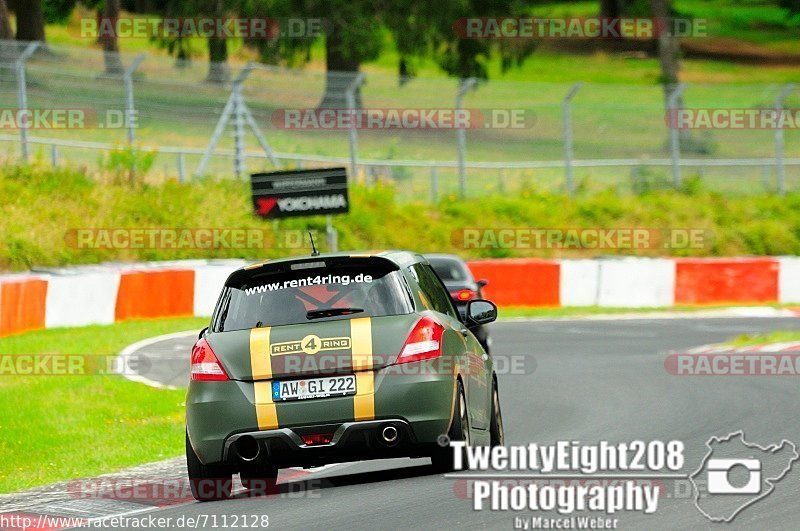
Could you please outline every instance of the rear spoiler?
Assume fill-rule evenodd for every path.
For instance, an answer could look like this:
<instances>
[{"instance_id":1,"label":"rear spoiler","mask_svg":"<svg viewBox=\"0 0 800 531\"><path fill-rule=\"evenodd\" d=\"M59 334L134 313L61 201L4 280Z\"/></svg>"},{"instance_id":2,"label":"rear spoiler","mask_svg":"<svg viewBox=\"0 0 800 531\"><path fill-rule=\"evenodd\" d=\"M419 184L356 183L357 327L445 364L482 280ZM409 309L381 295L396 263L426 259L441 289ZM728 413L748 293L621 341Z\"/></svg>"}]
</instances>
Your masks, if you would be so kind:
<instances>
[{"instance_id":1,"label":"rear spoiler","mask_svg":"<svg viewBox=\"0 0 800 531\"><path fill-rule=\"evenodd\" d=\"M284 273L295 272L323 267L336 267L356 262L360 265L372 263L377 268L392 271L399 271L401 267L392 260L376 255L363 255L355 254L353 255L311 257L287 261L265 262L256 266L249 266L233 272L225 282L225 287L237 287L249 282L261 276Z\"/></svg>"}]
</instances>

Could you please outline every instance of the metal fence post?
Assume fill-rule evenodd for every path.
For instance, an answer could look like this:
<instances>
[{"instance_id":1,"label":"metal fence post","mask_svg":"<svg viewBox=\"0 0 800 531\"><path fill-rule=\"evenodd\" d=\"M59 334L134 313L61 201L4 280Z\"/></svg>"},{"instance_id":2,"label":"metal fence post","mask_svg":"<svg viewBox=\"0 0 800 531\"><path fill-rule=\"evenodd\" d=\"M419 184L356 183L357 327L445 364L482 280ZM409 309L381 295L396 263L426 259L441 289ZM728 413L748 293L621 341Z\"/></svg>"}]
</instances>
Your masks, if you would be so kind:
<instances>
[{"instance_id":1,"label":"metal fence post","mask_svg":"<svg viewBox=\"0 0 800 531\"><path fill-rule=\"evenodd\" d=\"M246 169L245 134L244 128L246 117L246 109L243 98L242 91L243 83L255 67L252 61L247 63L233 82L232 88L232 92L234 128L234 166L236 177L241 178Z\"/></svg>"},{"instance_id":2,"label":"metal fence post","mask_svg":"<svg viewBox=\"0 0 800 531\"><path fill-rule=\"evenodd\" d=\"M338 252L338 233L334 228L331 214L326 217L326 234L327 238L328 248L330 252Z\"/></svg>"},{"instance_id":3,"label":"metal fence post","mask_svg":"<svg viewBox=\"0 0 800 531\"><path fill-rule=\"evenodd\" d=\"M244 119L244 115L242 103L242 90L241 75L234 81L232 89L233 107L234 129L233 133L234 143L234 168L237 179L241 178L245 170Z\"/></svg>"},{"instance_id":4,"label":"metal fence post","mask_svg":"<svg viewBox=\"0 0 800 531\"><path fill-rule=\"evenodd\" d=\"M128 135L128 144L135 144L135 128L137 121L135 118L135 108L133 82L133 75L146 56L145 54L139 54L133 60L131 64L124 73L123 78L126 99L125 116L125 122Z\"/></svg>"},{"instance_id":5,"label":"metal fence post","mask_svg":"<svg viewBox=\"0 0 800 531\"><path fill-rule=\"evenodd\" d=\"M348 86L345 93L347 108L351 112L349 132L350 155L352 179L357 179L358 173L358 157L357 153L358 149L358 141L355 116L354 116L356 105L355 93L363 83L365 78L365 73L359 73L353 81Z\"/></svg>"},{"instance_id":6,"label":"metal fence post","mask_svg":"<svg viewBox=\"0 0 800 531\"><path fill-rule=\"evenodd\" d=\"M686 88L686 84L678 84L673 89L668 98L668 107L670 130L670 146L672 166L673 184L676 189L681 186L680 153L680 132L677 127L677 122L673 123L672 118L674 114L678 100L682 95Z\"/></svg>"},{"instance_id":7,"label":"metal fence post","mask_svg":"<svg viewBox=\"0 0 800 531\"><path fill-rule=\"evenodd\" d=\"M178 155L178 161L177 159L178 166L179 182L181 183L185 182L185 174L186 170L185 161L185 156L183 152L179 152Z\"/></svg>"},{"instance_id":8,"label":"metal fence post","mask_svg":"<svg viewBox=\"0 0 800 531\"><path fill-rule=\"evenodd\" d=\"M463 127L458 127L457 132L458 166L459 186L459 192L462 199L466 197L466 179L465 168L466 146L466 132ZM471 77L461 81L455 100L455 105L456 113L462 109L463 99L467 92L475 86L477 82L477 78Z\"/></svg>"},{"instance_id":9,"label":"metal fence post","mask_svg":"<svg viewBox=\"0 0 800 531\"><path fill-rule=\"evenodd\" d=\"M27 92L27 86L25 68L26 62L39 47L41 43L37 41L28 44L19 57L15 64L17 84L17 90L18 110L21 116L26 116L28 111ZM20 137L22 161L27 162L29 157L28 148L28 140L27 131L29 124L27 119L22 119L20 125Z\"/></svg>"},{"instance_id":10,"label":"metal fence post","mask_svg":"<svg viewBox=\"0 0 800 531\"><path fill-rule=\"evenodd\" d=\"M775 101L775 109L777 121L775 131L775 146L777 191L781 195L785 195L785 180L784 157L784 136L783 125L780 121L782 111L787 97L795 88L794 84L790 83L785 85Z\"/></svg>"},{"instance_id":11,"label":"metal fence post","mask_svg":"<svg viewBox=\"0 0 800 531\"><path fill-rule=\"evenodd\" d=\"M58 166L59 162L59 154L58 147L56 144L52 144L51 147L51 163L53 167L54 167Z\"/></svg>"},{"instance_id":12,"label":"metal fence post","mask_svg":"<svg viewBox=\"0 0 800 531\"><path fill-rule=\"evenodd\" d=\"M571 104L572 100L583 85L583 83L574 83L562 101L562 114L565 164L566 186L567 193L572 196L574 192L573 174L572 161L574 156L573 147L572 125Z\"/></svg>"},{"instance_id":13,"label":"metal fence post","mask_svg":"<svg viewBox=\"0 0 800 531\"><path fill-rule=\"evenodd\" d=\"M438 202L439 189L438 172L438 168L435 166L431 166L431 189L432 203L435 204Z\"/></svg>"}]
</instances>

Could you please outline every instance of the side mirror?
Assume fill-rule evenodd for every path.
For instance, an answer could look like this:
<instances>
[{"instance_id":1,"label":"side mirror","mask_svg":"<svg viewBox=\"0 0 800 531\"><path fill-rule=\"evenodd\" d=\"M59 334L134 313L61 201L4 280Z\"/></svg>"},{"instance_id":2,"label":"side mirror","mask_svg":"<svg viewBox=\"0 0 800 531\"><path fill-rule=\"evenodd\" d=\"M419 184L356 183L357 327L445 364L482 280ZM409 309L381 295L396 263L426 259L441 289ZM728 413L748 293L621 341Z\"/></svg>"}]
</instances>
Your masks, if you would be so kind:
<instances>
[{"instance_id":1,"label":"side mirror","mask_svg":"<svg viewBox=\"0 0 800 531\"><path fill-rule=\"evenodd\" d=\"M209 327L204 327L200 332L198 336L198 340L203 338L206 332L208 331Z\"/></svg>"},{"instance_id":2,"label":"side mirror","mask_svg":"<svg viewBox=\"0 0 800 531\"><path fill-rule=\"evenodd\" d=\"M494 322L498 316L498 310L496 305L490 301L482 300L473 300L468 305L466 311L467 324L474 327L488 324Z\"/></svg>"},{"instance_id":3,"label":"side mirror","mask_svg":"<svg viewBox=\"0 0 800 531\"><path fill-rule=\"evenodd\" d=\"M483 288L489 285L489 281L485 279L481 279L476 282L479 288Z\"/></svg>"}]
</instances>

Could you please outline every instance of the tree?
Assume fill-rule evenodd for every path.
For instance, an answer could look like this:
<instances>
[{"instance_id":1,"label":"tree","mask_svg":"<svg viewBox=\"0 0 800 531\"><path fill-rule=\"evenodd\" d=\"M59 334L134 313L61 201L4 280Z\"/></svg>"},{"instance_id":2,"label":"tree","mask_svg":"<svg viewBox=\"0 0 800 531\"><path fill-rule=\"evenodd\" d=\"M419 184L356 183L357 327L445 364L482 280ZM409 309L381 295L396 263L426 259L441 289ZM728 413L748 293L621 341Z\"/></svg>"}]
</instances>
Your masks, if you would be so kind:
<instances>
[{"instance_id":1,"label":"tree","mask_svg":"<svg viewBox=\"0 0 800 531\"><path fill-rule=\"evenodd\" d=\"M44 0L43 5L43 14L46 23L62 23L67 20L74 9L76 4L76 0Z\"/></svg>"},{"instance_id":2,"label":"tree","mask_svg":"<svg viewBox=\"0 0 800 531\"><path fill-rule=\"evenodd\" d=\"M620 0L600 0L600 17L607 18L617 18L621 15Z\"/></svg>"},{"instance_id":3,"label":"tree","mask_svg":"<svg viewBox=\"0 0 800 531\"><path fill-rule=\"evenodd\" d=\"M42 0L8 0L8 7L16 14L17 26L16 39L22 41L45 41L45 21L42 3Z\"/></svg>"},{"instance_id":4,"label":"tree","mask_svg":"<svg viewBox=\"0 0 800 531\"><path fill-rule=\"evenodd\" d=\"M238 13L239 0L166 0L163 15L165 17L206 17L221 19L234 13ZM212 83L226 83L230 78L230 69L227 63L228 55L227 39L222 35L213 34L207 38L209 57L209 68L206 80ZM185 50L185 46L167 47L177 52Z\"/></svg>"},{"instance_id":5,"label":"tree","mask_svg":"<svg viewBox=\"0 0 800 531\"><path fill-rule=\"evenodd\" d=\"M263 61L274 64L283 61L291 65L303 64L309 60L311 45L321 36L325 42L326 82L323 96L318 106L322 108L343 108L347 107L346 90L358 76L362 62L378 58L386 33L381 29L382 17L386 12L385 6L372 0L268 0L261 2L249 2L244 5L242 16L266 18L272 21L289 19L305 24L304 31L282 38L280 34L291 29L286 27L272 27L274 39L253 38L246 41L248 45L259 50ZM355 93L356 107L360 107L360 91ZM297 13L302 13L302 18L298 17Z\"/></svg>"},{"instance_id":6,"label":"tree","mask_svg":"<svg viewBox=\"0 0 800 531\"><path fill-rule=\"evenodd\" d=\"M116 33L112 33L112 35L106 35L101 38L103 47L105 71L107 75L122 75L125 71L119 53L118 39ZM104 5L103 16L106 21L118 21L121 9L120 0L104 0Z\"/></svg>"},{"instance_id":7,"label":"tree","mask_svg":"<svg viewBox=\"0 0 800 531\"><path fill-rule=\"evenodd\" d=\"M14 34L9 21L9 13L7 5L5 0L0 0L0 39L5 40L9 40L14 38Z\"/></svg>"},{"instance_id":8,"label":"tree","mask_svg":"<svg viewBox=\"0 0 800 531\"><path fill-rule=\"evenodd\" d=\"M678 40L668 28L669 24L665 22L664 26L657 36L658 42L658 52L661 69L661 80L664 90L665 103L667 101L673 88L679 81L679 58L680 46ZM673 13L670 0L650 0L652 15L656 20L668 21L673 15ZM680 97L678 107L682 107L682 99Z\"/></svg>"},{"instance_id":9,"label":"tree","mask_svg":"<svg viewBox=\"0 0 800 531\"><path fill-rule=\"evenodd\" d=\"M800 12L800 0L779 0L779 6L787 10L789 17L797 16Z\"/></svg>"},{"instance_id":10,"label":"tree","mask_svg":"<svg viewBox=\"0 0 800 531\"><path fill-rule=\"evenodd\" d=\"M483 0L443 0L439 2L420 2L413 0L400 0L385 3L364 0L266 0L247 5L249 16L291 17L293 13L303 13L303 17L317 17L328 21L324 35L326 55L326 87L319 107L344 107L346 103L345 91L358 74L362 63L377 58L382 50L387 30L396 42L400 56L398 67L402 80L408 77L408 60L412 57L433 56L446 72L459 78L488 76L484 65L489 54L494 48L500 52L504 67L509 67L534 49L530 42L494 41L486 39L466 39L454 32L454 21L468 17L512 16L519 5L515 0L499 0L488 3ZM290 63L302 63L308 60L308 51L315 38L311 35L304 38L252 41L248 43L261 51L262 58L268 62L283 60ZM356 93L357 106L361 99Z\"/></svg>"}]
</instances>

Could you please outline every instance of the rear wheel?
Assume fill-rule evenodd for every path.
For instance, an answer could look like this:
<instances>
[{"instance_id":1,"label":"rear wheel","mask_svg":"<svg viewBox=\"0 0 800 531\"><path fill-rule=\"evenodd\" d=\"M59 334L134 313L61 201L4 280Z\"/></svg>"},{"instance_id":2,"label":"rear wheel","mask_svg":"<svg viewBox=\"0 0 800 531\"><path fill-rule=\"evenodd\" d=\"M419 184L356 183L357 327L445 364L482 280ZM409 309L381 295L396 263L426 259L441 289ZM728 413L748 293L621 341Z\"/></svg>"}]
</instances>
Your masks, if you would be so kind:
<instances>
[{"instance_id":1,"label":"rear wheel","mask_svg":"<svg viewBox=\"0 0 800 531\"><path fill-rule=\"evenodd\" d=\"M493 383L491 413L491 426L490 424L491 447L502 446L504 445L504 432L502 416L499 399L498 386L496 380Z\"/></svg>"},{"instance_id":2,"label":"rear wheel","mask_svg":"<svg viewBox=\"0 0 800 531\"><path fill-rule=\"evenodd\" d=\"M195 453L191 445L187 433L186 438L186 456L188 475L192 494L195 499L202 502L223 500L232 497L232 473L223 465L204 465Z\"/></svg>"},{"instance_id":3,"label":"rear wheel","mask_svg":"<svg viewBox=\"0 0 800 531\"><path fill-rule=\"evenodd\" d=\"M468 447L470 444L469 423L464 390L460 380L457 384L457 394L453 420L447 435L448 441L465 441ZM437 450L431 457L432 464L437 471L448 472L454 470L454 450L448 446Z\"/></svg>"}]
</instances>

